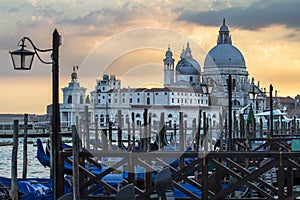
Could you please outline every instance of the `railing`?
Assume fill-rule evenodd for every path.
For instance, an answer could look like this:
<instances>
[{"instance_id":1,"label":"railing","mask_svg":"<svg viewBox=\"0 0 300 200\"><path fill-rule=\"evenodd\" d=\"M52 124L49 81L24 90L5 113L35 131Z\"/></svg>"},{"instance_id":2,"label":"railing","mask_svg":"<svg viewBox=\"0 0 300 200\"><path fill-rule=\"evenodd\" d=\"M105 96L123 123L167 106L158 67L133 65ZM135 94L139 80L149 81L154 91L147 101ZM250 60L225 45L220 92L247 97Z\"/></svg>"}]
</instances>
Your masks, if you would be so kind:
<instances>
[{"instance_id":1,"label":"railing","mask_svg":"<svg viewBox=\"0 0 300 200\"><path fill-rule=\"evenodd\" d=\"M190 151L186 152L172 151L137 152L115 151L98 151L80 152L80 158L83 158L82 163L91 165L101 168L100 160L104 157L118 157L122 159L109 168L98 173L92 173L80 165L80 199L114 199L117 192L118 188L111 184L102 180L102 178L121 166L128 175L118 187L131 183L135 183L136 199L157 199L155 188L153 184L153 179L159 170L166 166L170 167L172 173L173 183L177 191L181 193L181 197L175 199L235 199L240 198L247 199L282 199L291 198L296 195L300 195L293 192L293 182L296 171L300 169L298 152L290 152L286 150L284 151L269 151L253 152L249 151L215 152L202 152ZM137 165L142 166L146 171L143 177L144 188L138 185L138 180L136 180L134 170ZM165 161L170 158L177 159L179 164L176 168ZM65 158L72 156L72 152L62 152L61 155ZM272 176L272 183L265 177ZM193 186L193 190L189 190L191 189L185 185ZM68 163L73 163L68 158ZM97 191L105 190L97 194ZM150 163L156 162L155 166Z\"/></svg>"}]
</instances>

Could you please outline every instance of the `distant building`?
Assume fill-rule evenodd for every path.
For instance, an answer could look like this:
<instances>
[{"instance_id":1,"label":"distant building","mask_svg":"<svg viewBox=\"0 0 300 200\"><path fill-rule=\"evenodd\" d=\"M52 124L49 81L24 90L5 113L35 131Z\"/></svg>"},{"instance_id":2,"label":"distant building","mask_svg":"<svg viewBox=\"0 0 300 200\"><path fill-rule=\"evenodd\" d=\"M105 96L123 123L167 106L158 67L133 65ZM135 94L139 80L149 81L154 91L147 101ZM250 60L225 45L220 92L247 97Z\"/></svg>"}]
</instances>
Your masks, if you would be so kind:
<instances>
[{"instance_id":1,"label":"distant building","mask_svg":"<svg viewBox=\"0 0 300 200\"><path fill-rule=\"evenodd\" d=\"M0 134L13 134L13 128L14 130L13 123L14 125L13 121L18 119L19 123L19 133L23 133L24 131L24 114L0 114ZM47 119L47 115L39 115L29 114L28 116L28 120L27 127L28 133L45 133L49 131L49 122Z\"/></svg>"},{"instance_id":2,"label":"distant building","mask_svg":"<svg viewBox=\"0 0 300 200\"><path fill-rule=\"evenodd\" d=\"M298 95L294 98L293 98L289 96L285 97L281 97L277 96L277 92L275 90L275 95L273 98L273 108L281 110L282 112L287 114L287 117L292 118L297 117L295 118L300 118L300 95ZM267 104L266 109L269 110L270 108L270 99L268 96L266 99Z\"/></svg>"}]
</instances>

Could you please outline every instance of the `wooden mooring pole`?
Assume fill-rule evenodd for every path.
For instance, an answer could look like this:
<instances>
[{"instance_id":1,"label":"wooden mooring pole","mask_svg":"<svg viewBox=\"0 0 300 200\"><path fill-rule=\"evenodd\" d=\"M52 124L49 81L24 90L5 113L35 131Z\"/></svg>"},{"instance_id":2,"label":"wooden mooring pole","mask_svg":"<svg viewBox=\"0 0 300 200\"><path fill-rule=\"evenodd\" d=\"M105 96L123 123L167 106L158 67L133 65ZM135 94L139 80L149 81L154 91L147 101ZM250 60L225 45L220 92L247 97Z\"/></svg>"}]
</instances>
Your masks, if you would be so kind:
<instances>
[{"instance_id":1,"label":"wooden mooring pole","mask_svg":"<svg viewBox=\"0 0 300 200\"><path fill-rule=\"evenodd\" d=\"M23 146L23 167L22 178L24 178L24 180L27 176L27 146L28 130L28 114L25 114L24 117L24 129Z\"/></svg>"},{"instance_id":2,"label":"wooden mooring pole","mask_svg":"<svg viewBox=\"0 0 300 200\"><path fill-rule=\"evenodd\" d=\"M86 106L84 107L85 123L85 131L86 139L85 137L86 141L85 140L86 144L86 147L89 151L90 147L90 140L89 125L89 121L90 121L89 117L88 106Z\"/></svg>"},{"instance_id":3,"label":"wooden mooring pole","mask_svg":"<svg viewBox=\"0 0 300 200\"><path fill-rule=\"evenodd\" d=\"M117 117L118 123L117 121L118 125L118 146L121 150L122 148L122 127L123 129L122 122L122 111L120 110L118 110L117 115L118 119Z\"/></svg>"},{"instance_id":4,"label":"wooden mooring pole","mask_svg":"<svg viewBox=\"0 0 300 200\"><path fill-rule=\"evenodd\" d=\"M94 148L92 149L97 150L98 149L99 143L99 141L98 130L99 132L98 127L98 117L96 114L95 119L95 137Z\"/></svg>"},{"instance_id":5,"label":"wooden mooring pole","mask_svg":"<svg viewBox=\"0 0 300 200\"><path fill-rule=\"evenodd\" d=\"M207 124L206 112L203 112L203 137L202 141L204 146L204 151L208 151L208 146L207 131L207 126L208 122Z\"/></svg>"},{"instance_id":6,"label":"wooden mooring pole","mask_svg":"<svg viewBox=\"0 0 300 200\"><path fill-rule=\"evenodd\" d=\"M12 153L11 170L11 187L10 196L12 200L18 200L18 192L17 175L17 163L18 149L18 145L19 141L18 140L19 122L18 120L14 120L13 123L13 146Z\"/></svg>"},{"instance_id":7,"label":"wooden mooring pole","mask_svg":"<svg viewBox=\"0 0 300 200\"><path fill-rule=\"evenodd\" d=\"M201 120L202 110L199 110L198 117L198 123L197 130L195 138L196 143L195 147L196 145L196 151L202 150L201 149L200 139L201 125Z\"/></svg>"},{"instance_id":8,"label":"wooden mooring pole","mask_svg":"<svg viewBox=\"0 0 300 200\"><path fill-rule=\"evenodd\" d=\"M270 125L270 136L273 137L273 95L272 97L273 93L273 87L271 83L270 86L270 122L271 120Z\"/></svg>"},{"instance_id":9,"label":"wooden mooring pole","mask_svg":"<svg viewBox=\"0 0 300 200\"><path fill-rule=\"evenodd\" d=\"M229 148L230 152L232 149L232 78L230 73L228 80L228 134Z\"/></svg>"},{"instance_id":10,"label":"wooden mooring pole","mask_svg":"<svg viewBox=\"0 0 300 200\"><path fill-rule=\"evenodd\" d=\"M73 157L73 161L72 165L73 169L73 199L80 199L80 187L79 182L80 184L79 169L79 154L80 146L79 137L77 132L76 127L75 125L72 125L72 141L73 149L72 153Z\"/></svg>"},{"instance_id":11,"label":"wooden mooring pole","mask_svg":"<svg viewBox=\"0 0 300 200\"><path fill-rule=\"evenodd\" d=\"M132 145L132 149L135 150L135 116L134 112L131 113L132 127L132 138L133 142Z\"/></svg>"},{"instance_id":12,"label":"wooden mooring pole","mask_svg":"<svg viewBox=\"0 0 300 200\"><path fill-rule=\"evenodd\" d=\"M179 143L180 147L180 151L184 151L185 147L185 136L183 128L184 128L183 125L183 112L179 112L179 138L180 142L179 140L180 144Z\"/></svg>"},{"instance_id":13,"label":"wooden mooring pole","mask_svg":"<svg viewBox=\"0 0 300 200\"><path fill-rule=\"evenodd\" d=\"M165 127L164 116L164 112L163 111L160 115L159 130L159 149L162 149L165 145L165 138L166 140L165 135L166 134Z\"/></svg>"}]
</instances>

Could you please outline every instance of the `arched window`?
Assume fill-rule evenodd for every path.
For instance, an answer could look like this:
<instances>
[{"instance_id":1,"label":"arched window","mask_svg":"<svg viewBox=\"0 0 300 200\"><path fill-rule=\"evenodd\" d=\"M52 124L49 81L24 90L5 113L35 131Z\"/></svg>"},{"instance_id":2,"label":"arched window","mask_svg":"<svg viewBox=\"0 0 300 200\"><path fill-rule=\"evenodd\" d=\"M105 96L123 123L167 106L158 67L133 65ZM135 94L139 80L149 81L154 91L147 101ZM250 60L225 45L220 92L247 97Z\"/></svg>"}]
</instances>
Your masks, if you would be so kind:
<instances>
[{"instance_id":1,"label":"arched window","mask_svg":"<svg viewBox=\"0 0 300 200\"><path fill-rule=\"evenodd\" d=\"M148 96L147 101L147 105L150 105L150 98Z\"/></svg>"},{"instance_id":2,"label":"arched window","mask_svg":"<svg viewBox=\"0 0 300 200\"><path fill-rule=\"evenodd\" d=\"M172 114L170 114L169 113L168 118L172 118Z\"/></svg>"},{"instance_id":3,"label":"arched window","mask_svg":"<svg viewBox=\"0 0 300 200\"><path fill-rule=\"evenodd\" d=\"M136 115L136 118L139 118L140 116L140 114L138 112Z\"/></svg>"}]
</instances>

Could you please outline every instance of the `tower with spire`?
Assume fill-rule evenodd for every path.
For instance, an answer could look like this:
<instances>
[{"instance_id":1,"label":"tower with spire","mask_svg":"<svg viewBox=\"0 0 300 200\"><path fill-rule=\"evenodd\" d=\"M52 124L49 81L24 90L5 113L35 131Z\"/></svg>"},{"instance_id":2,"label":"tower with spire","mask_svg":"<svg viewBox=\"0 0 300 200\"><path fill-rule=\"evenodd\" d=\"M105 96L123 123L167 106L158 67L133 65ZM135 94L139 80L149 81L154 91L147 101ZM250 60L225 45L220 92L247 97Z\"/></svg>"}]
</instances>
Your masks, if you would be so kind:
<instances>
[{"instance_id":1,"label":"tower with spire","mask_svg":"<svg viewBox=\"0 0 300 200\"><path fill-rule=\"evenodd\" d=\"M86 94L86 88L80 86L80 84L78 81L78 76L77 72L78 70L78 66L73 66L73 71L71 74L71 80L68 85L67 87L62 88L63 94L63 102L60 106L61 118L62 127L66 126L70 127L70 125L74 124L75 116L79 116L79 113L84 111L85 102Z\"/></svg>"},{"instance_id":2,"label":"tower with spire","mask_svg":"<svg viewBox=\"0 0 300 200\"><path fill-rule=\"evenodd\" d=\"M169 45L165 55L165 59L163 60L164 64L164 87L170 87L174 82L174 61L175 61L172 56L174 55L170 49L170 45Z\"/></svg>"}]
</instances>

